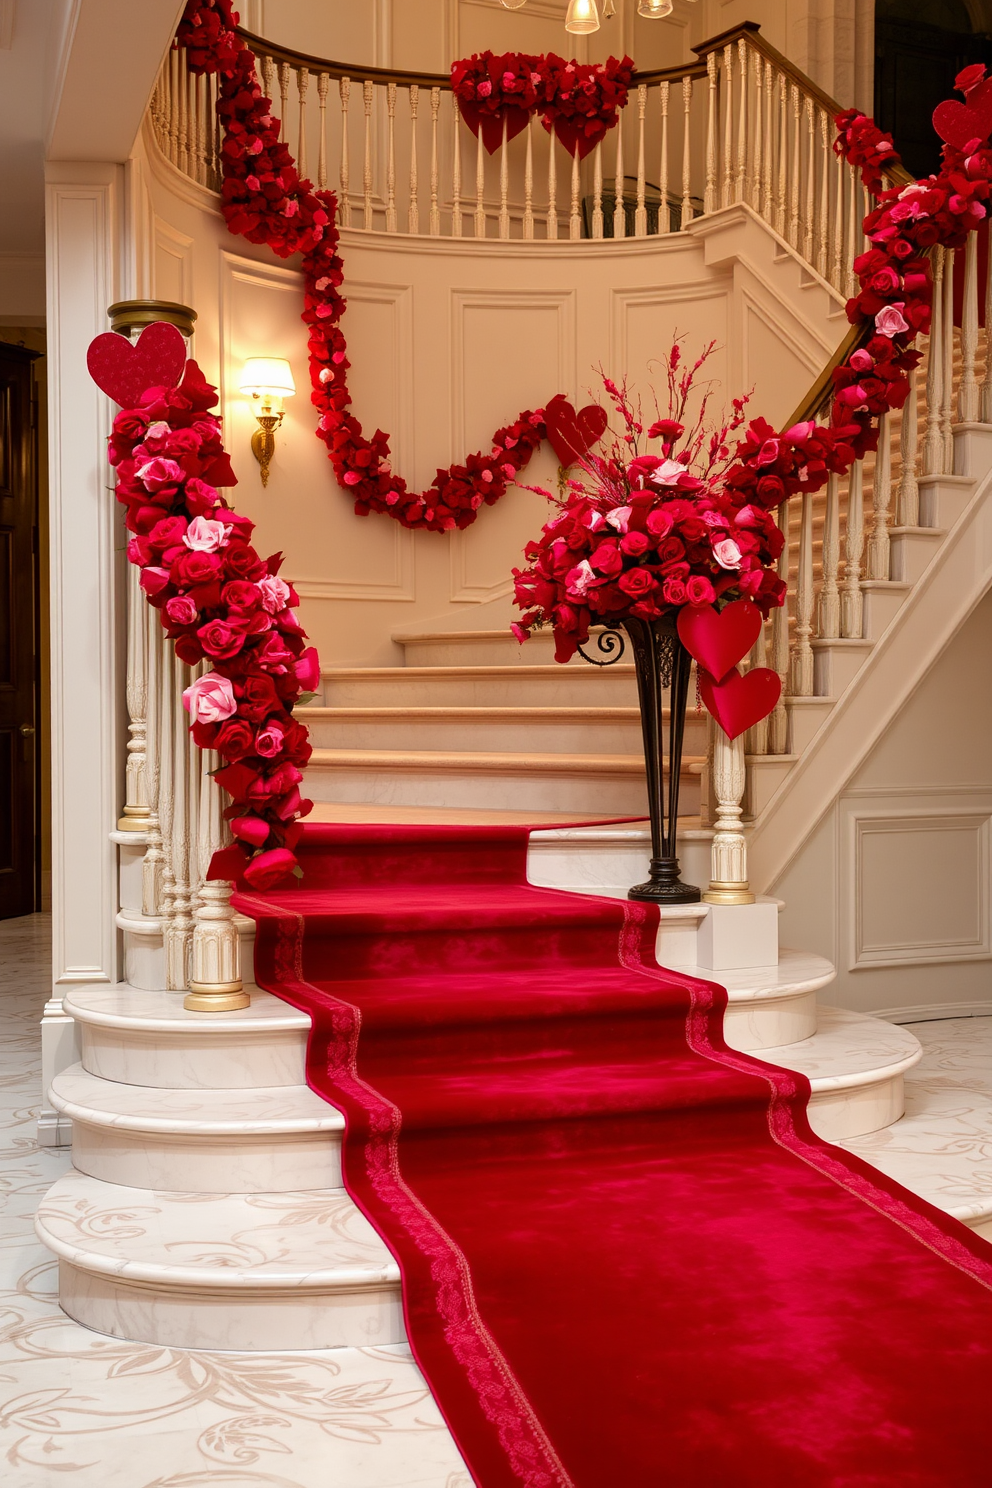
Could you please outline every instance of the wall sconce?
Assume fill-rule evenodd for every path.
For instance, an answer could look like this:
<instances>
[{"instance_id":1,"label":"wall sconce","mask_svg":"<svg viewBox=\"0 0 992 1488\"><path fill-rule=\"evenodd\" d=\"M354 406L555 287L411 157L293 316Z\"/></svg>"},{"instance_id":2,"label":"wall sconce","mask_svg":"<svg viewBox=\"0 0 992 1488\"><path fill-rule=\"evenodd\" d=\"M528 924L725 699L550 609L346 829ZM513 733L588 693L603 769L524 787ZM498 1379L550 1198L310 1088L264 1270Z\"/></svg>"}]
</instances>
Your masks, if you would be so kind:
<instances>
[{"instance_id":1,"label":"wall sconce","mask_svg":"<svg viewBox=\"0 0 992 1488\"><path fill-rule=\"evenodd\" d=\"M281 424L283 417L283 399L296 393L291 367L287 360L274 358L251 358L245 361L239 386L242 393L252 398L256 417L259 427L251 437L251 449L260 466L262 486L267 486L270 462L275 448L275 431Z\"/></svg>"}]
</instances>

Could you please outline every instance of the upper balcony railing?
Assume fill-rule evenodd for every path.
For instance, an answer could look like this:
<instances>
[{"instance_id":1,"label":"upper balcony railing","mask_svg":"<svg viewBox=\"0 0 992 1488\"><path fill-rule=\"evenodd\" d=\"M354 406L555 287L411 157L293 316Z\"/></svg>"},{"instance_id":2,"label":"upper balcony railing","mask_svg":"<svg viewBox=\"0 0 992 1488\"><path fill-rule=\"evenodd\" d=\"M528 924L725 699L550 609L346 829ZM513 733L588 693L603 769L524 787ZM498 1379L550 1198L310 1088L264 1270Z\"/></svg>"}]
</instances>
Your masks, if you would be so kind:
<instances>
[{"instance_id":1,"label":"upper balcony railing","mask_svg":"<svg viewBox=\"0 0 992 1488\"><path fill-rule=\"evenodd\" d=\"M279 114L283 137L295 152L299 173L338 192L340 226L378 232L527 241L638 238L678 234L698 219L739 202L748 204L819 276L844 295L852 289L851 262L862 246L861 224L868 202L855 174L832 150L834 102L746 23L695 48L700 60L691 65L635 75L627 105L615 127L583 163L572 157L538 119L490 157L462 120L447 76L348 66L288 51L242 31L257 59L260 81ZM160 149L181 172L215 191L220 184L215 78L191 76L182 51L168 56L151 102L151 118Z\"/></svg>"}]
</instances>

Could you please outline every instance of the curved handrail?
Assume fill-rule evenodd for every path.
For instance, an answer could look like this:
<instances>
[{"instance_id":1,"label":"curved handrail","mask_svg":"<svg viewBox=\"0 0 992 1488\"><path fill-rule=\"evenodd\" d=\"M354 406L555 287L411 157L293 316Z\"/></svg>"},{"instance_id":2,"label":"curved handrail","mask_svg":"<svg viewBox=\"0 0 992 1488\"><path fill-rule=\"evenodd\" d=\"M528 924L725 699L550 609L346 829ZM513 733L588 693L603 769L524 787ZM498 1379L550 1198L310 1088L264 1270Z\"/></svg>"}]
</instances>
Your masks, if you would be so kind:
<instances>
[{"instance_id":1,"label":"curved handrail","mask_svg":"<svg viewBox=\"0 0 992 1488\"><path fill-rule=\"evenodd\" d=\"M307 68L313 73L322 73L334 78L365 79L383 84L394 83L405 86L418 85L451 91L450 75L391 69L361 64L343 64L279 46L239 26L236 32L253 53L271 57L274 61Z\"/></svg>"}]
</instances>

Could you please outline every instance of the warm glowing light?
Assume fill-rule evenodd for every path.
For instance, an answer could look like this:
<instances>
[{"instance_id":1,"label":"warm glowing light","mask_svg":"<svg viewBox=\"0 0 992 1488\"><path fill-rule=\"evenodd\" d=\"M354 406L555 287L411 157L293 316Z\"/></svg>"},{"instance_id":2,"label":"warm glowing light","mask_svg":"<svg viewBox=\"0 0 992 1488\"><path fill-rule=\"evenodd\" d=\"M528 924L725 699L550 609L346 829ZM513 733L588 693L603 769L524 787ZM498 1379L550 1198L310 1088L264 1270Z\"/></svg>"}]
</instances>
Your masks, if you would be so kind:
<instances>
[{"instance_id":1,"label":"warm glowing light","mask_svg":"<svg viewBox=\"0 0 992 1488\"><path fill-rule=\"evenodd\" d=\"M643 18L662 18L672 13L673 9L673 0L639 0L636 13Z\"/></svg>"},{"instance_id":2,"label":"warm glowing light","mask_svg":"<svg viewBox=\"0 0 992 1488\"><path fill-rule=\"evenodd\" d=\"M516 10L521 8L526 2L526 0L500 0L500 4L505 8L509 10Z\"/></svg>"},{"instance_id":3,"label":"warm glowing light","mask_svg":"<svg viewBox=\"0 0 992 1488\"><path fill-rule=\"evenodd\" d=\"M565 22L565 30L574 34L587 34L597 31L600 26L600 18L596 0L569 0L568 9Z\"/></svg>"},{"instance_id":4,"label":"warm glowing light","mask_svg":"<svg viewBox=\"0 0 992 1488\"><path fill-rule=\"evenodd\" d=\"M271 397L280 398L295 395L296 389L290 363L284 359L259 357L246 360L239 384L240 391L246 395L261 398Z\"/></svg>"}]
</instances>

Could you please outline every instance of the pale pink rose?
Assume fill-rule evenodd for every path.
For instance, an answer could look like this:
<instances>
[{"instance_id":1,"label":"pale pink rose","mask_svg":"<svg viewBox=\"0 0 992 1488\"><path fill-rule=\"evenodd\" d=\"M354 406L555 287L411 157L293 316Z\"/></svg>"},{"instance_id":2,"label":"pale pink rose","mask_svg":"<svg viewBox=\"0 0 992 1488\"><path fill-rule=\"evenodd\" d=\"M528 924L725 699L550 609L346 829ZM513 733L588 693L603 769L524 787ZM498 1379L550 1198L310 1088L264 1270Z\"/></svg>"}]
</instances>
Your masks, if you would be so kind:
<instances>
[{"instance_id":1,"label":"pale pink rose","mask_svg":"<svg viewBox=\"0 0 992 1488\"><path fill-rule=\"evenodd\" d=\"M659 462L648 478L652 484L663 487L676 485L681 475L687 473L688 467L674 460L667 459Z\"/></svg>"},{"instance_id":2,"label":"pale pink rose","mask_svg":"<svg viewBox=\"0 0 992 1488\"><path fill-rule=\"evenodd\" d=\"M168 438L172 432L169 423L165 421L158 421L149 425L145 435L145 442L151 439L156 440L164 440Z\"/></svg>"},{"instance_id":3,"label":"pale pink rose","mask_svg":"<svg viewBox=\"0 0 992 1488\"><path fill-rule=\"evenodd\" d=\"M595 509L591 509L588 514L587 519L585 524L590 531L595 532L604 524L604 519L601 513Z\"/></svg>"},{"instance_id":4,"label":"pale pink rose","mask_svg":"<svg viewBox=\"0 0 992 1488\"><path fill-rule=\"evenodd\" d=\"M184 544L193 551L213 552L227 545L232 529L232 525L227 525L220 521L197 515L189 525L183 537Z\"/></svg>"},{"instance_id":5,"label":"pale pink rose","mask_svg":"<svg viewBox=\"0 0 992 1488\"><path fill-rule=\"evenodd\" d=\"M739 568L742 558L741 550L733 539L727 538L714 544L712 549L714 557L720 566L729 570Z\"/></svg>"},{"instance_id":6,"label":"pale pink rose","mask_svg":"<svg viewBox=\"0 0 992 1488\"><path fill-rule=\"evenodd\" d=\"M627 534L630 516L632 511L630 506L616 507L606 514L606 522L621 534Z\"/></svg>"},{"instance_id":7,"label":"pale pink rose","mask_svg":"<svg viewBox=\"0 0 992 1488\"><path fill-rule=\"evenodd\" d=\"M220 722L234 715L237 709L233 686L229 679L213 671L195 680L183 693L183 703L193 722L212 723Z\"/></svg>"},{"instance_id":8,"label":"pale pink rose","mask_svg":"<svg viewBox=\"0 0 992 1488\"><path fill-rule=\"evenodd\" d=\"M290 588L284 581L276 576L269 575L259 580L257 586L262 595L262 606L268 613L273 615L278 613L287 607L290 596Z\"/></svg>"},{"instance_id":9,"label":"pale pink rose","mask_svg":"<svg viewBox=\"0 0 992 1488\"><path fill-rule=\"evenodd\" d=\"M566 584L569 594L576 597L583 598L590 586L597 582L597 576L588 560L583 559L578 566L570 571L566 578Z\"/></svg>"},{"instance_id":10,"label":"pale pink rose","mask_svg":"<svg viewBox=\"0 0 992 1488\"><path fill-rule=\"evenodd\" d=\"M884 307L875 315L875 326L877 334L890 338L909 331L910 327L902 313L904 302L898 302Z\"/></svg>"},{"instance_id":11,"label":"pale pink rose","mask_svg":"<svg viewBox=\"0 0 992 1488\"><path fill-rule=\"evenodd\" d=\"M184 471L175 461L156 457L140 466L136 473L149 492L155 492L165 487L181 483L184 477Z\"/></svg>"}]
</instances>

